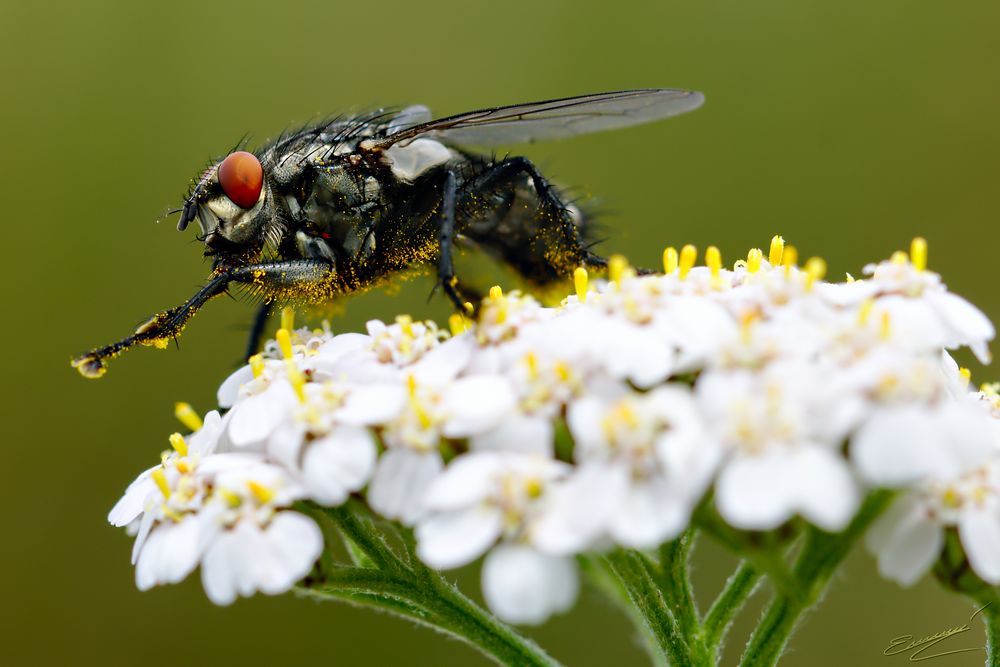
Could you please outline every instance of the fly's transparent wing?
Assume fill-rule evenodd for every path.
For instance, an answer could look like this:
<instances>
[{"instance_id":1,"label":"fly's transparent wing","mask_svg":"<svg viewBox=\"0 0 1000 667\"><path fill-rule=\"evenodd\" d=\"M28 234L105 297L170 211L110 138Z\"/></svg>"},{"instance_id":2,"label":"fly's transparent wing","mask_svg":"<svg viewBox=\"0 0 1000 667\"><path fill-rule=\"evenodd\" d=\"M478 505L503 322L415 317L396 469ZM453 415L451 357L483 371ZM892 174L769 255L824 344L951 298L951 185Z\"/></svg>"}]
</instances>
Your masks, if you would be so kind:
<instances>
[{"instance_id":1,"label":"fly's transparent wing","mask_svg":"<svg viewBox=\"0 0 1000 667\"><path fill-rule=\"evenodd\" d=\"M698 92L673 89L642 89L595 94L479 110L431 121L401 130L375 142L376 147L383 148L419 137L428 137L456 144L487 146L533 142L574 136L587 133L620 128L670 117L696 109L703 103L704 97Z\"/></svg>"},{"instance_id":2,"label":"fly's transparent wing","mask_svg":"<svg viewBox=\"0 0 1000 667\"><path fill-rule=\"evenodd\" d=\"M413 105L404 108L390 120L386 131L387 137L419 125L427 123L431 121L431 114L429 108L423 105Z\"/></svg>"}]
</instances>

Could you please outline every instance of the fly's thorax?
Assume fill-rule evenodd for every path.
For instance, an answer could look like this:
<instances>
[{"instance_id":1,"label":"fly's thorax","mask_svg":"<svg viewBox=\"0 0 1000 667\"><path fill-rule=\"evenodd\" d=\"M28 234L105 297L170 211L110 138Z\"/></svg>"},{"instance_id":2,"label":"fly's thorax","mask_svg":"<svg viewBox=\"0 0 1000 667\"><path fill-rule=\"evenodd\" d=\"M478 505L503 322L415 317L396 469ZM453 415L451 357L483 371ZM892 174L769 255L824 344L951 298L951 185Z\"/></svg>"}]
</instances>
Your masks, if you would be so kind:
<instances>
[{"instance_id":1,"label":"fly's thorax","mask_svg":"<svg viewBox=\"0 0 1000 667\"><path fill-rule=\"evenodd\" d=\"M301 218L307 221L307 235L321 239L336 246L347 256L356 257L374 252L375 238L373 229L385 207L383 186L375 176L360 172L350 164L322 168L316 175L302 207Z\"/></svg>"}]
</instances>

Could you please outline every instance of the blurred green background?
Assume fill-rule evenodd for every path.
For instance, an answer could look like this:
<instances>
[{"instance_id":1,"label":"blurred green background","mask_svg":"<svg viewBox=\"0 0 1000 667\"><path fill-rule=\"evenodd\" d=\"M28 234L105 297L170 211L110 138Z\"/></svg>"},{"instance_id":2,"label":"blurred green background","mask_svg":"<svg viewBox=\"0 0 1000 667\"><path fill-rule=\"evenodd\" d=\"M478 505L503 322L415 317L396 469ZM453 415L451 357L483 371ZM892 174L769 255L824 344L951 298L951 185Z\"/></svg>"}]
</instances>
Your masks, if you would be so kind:
<instances>
[{"instance_id":1,"label":"blurred green background","mask_svg":"<svg viewBox=\"0 0 1000 667\"><path fill-rule=\"evenodd\" d=\"M780 232L805 255L822 254L837 277L906 245L917 233L930 239L931 264L956 289L1000 321L1000 293L996 288L1000 85L1000 4L989 0L938 4L899 0L612 2L570 1L440 4L429 2L27 3L0 1L0 64L5 99L0 108L0 176L5 232L3 343L12 380L2 388L7 431L0 469L5 528L0 551L0 661L4 664L158 665L197 664L479 664L479 658L462 646L382 615L288 598L256 598L222 610L207 603L197 580L140 595L134 588L127 536L105 524L105 514L134 475L155 461L173 429L172 402L185 399L204 412L241 351L250 308L225 300L213 303L190 327L179 351L139 350L116 363L103 382L83 381L67 366L71 355L120 337L145 316L188 296L208 271L192 232L177 234L173 218L154 224L181 196L204 160L225 151L247 132L260 141L290 125L343 109L422 102L442 115L492 105L629 87L668 86L702 89L708 103L694 114L658 124L524 149L553 176L599 198L609 237L604 250L625 252L637 263L656 266L663 244L719 244L728 262ZM927 581L909 591L877 579L871 557L859 552L792 645L787 665L893 665L905 660L881 655L889 639L901 634L927 635L966 621L969 605ZM534 633L556 656L573 665L642 663L624 621L595 595L586 594L577 609ZM355 331L370 317L404 312L437 317L448 312L442 298L426 301L429 283L416 282L395 296L373 295L351 302L336 328ZM701 593L714 592L731 564L728 556L706 545L696 558ZM938 659L936 665L981 664L983 654L965 653ZM749 628L745 621L734 632L726 663L734 661ZM954 642L966 646L983 642L979 626Z\"/></svg>"}]
</instances>

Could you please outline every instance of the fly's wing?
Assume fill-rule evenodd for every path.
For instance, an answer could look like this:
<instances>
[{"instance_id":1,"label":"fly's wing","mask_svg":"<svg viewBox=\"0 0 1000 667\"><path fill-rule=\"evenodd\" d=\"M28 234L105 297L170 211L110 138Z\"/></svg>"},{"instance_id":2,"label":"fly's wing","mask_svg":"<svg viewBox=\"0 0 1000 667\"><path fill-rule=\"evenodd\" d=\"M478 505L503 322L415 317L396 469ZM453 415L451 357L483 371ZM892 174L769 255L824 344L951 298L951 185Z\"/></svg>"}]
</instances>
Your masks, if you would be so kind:
<instances>
[{"instance_id":1,"label":"fly's wing","mask_svg":"<svg viewBox=\"0 0 1000 667\"><path fill-rule=\"evenodd\" d=\"M418 137L428 137L455 144L485 146L524 143L569 137L592 132L621 128L674 116L696 109L703 103L704 97L700 92L671 89L641 89L595 94L479 110L427 122L401 130L374 142L374 147L383 149L401 142L408 142Z\"/></svg>"}]
</instances>

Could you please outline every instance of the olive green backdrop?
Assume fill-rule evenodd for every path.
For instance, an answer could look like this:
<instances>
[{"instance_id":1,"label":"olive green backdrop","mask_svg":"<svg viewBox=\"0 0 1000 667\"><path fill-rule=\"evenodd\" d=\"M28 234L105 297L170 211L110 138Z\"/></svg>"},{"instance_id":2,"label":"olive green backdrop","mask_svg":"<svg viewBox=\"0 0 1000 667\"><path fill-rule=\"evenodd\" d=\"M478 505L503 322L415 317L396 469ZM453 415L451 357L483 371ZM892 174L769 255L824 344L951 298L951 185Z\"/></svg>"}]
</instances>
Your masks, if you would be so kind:
<instances>
[{"instance_id":1,"label":"olive green backdrop","mask_svg":"<svg viewBox=\"0 0 1000 667\"><path fill-rule=\"evenodd\" d=\"M669 2L273 2L49 3L0 0L0 188L3 216L3 450L0 456L0 663L110 665L244 664L466 665L481 661L463 646L373 612L294 599L259 597L222 610L207 603L197 579L140 595L133 587L128 537L105 524L105 514L134 475L155 461L173 429L172 402L183 398L204 411L241 351L250 308L236 302L214 302L190 327L179 351L136 350L99 382L81 380L67 365L71 355L123 335L147 314L187 297L208 271L192 232L176 233L174 218L155 224L207 158L224 152L246 132L261 140L290 125L347 108L423 102L441 115L492 105L629 87L672 86L704 90L708 103L695 114L649 126L522 149L559 180L600 198L610 250L625 252L637 263L656 265L663 244L719 244L728 263L779 231L805 255L822 254L838 277L907 244L918 233L930 239L931 264L955 288L1000 321L1000 295L996 288L1000 90L1000 5L990 0L944 3L907 0L729 0ZM908 591L877 579L871 557L857 553L821 608L795 638L786 665L894 665L905 661L880 654L890 638L905 633L927 635L964 622L971 610L928 580ZM571 665L642 663L624 622L596 596L586 592L576 611L536 631L540 641ZM336 328L355 331L369 318L403 312L438 317L448 312L440 296L428 303L429 282L414 282L394 296L373 295L351 302ZM696 554L701 593L715 591L731 560L709 544ZM936 660L937 665L981 664L982 654L965 653ZM745 622L736 628L726 662L734 661L748 630ZM952 647L982 643L978 626Z\"/></svg>"}]
</instances>

